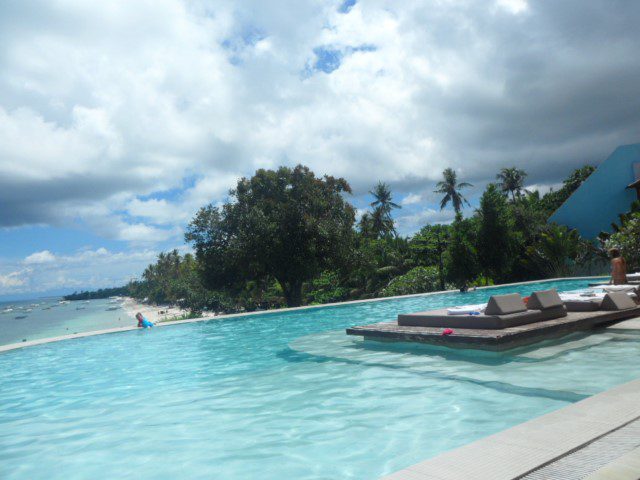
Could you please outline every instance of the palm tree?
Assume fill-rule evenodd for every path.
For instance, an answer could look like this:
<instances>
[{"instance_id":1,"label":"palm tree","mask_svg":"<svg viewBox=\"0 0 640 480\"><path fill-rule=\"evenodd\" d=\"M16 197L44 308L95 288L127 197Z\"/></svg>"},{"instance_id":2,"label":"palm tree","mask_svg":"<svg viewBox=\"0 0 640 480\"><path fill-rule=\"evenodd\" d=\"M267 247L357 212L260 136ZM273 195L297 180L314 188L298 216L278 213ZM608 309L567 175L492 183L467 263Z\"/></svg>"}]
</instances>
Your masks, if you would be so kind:
<instances>
[{"instance_id":1,"label":"palm tree","mask_svg":"<svg viewBox=\"0 0 640 480\"><path fill-rule=\"evenodd\" d=\"M373 190L369 192L375 199L370 205L375 208L381 207L383 212L391 212L392 209L398 209L402 207L392 201L392 195L388 185L383 182L378 182L378 183Z\"/></svg>"},{"instance_id":2,"label":"palm tree","mask_svg":"<svg viewBox=\"0 0 640 480\"><path fill-rule=\"evenodd\" d=\"M500 173L495 176L500 181L498 185L504 193L509 194L510 192L513 201L521 196L523 191L525 191L523 186L524 180L527 175L526 171L513 167L508 168L502 168Z\"/></svg>"},{"instance_id":3,"label":"palm tree","mask_svg":"<svg viewBox=\"0 0 640 480\"><path fill-rule=\"evenodd\" d=\"M383 182L378 182L374 189L369 192L374 197L374 201L369 205L374 208L371 215L371 219L373 226L373 230L380 236L384 236L396 233L391 213L392 209L400 209L401 206L393 202L392 195L388 185Z\"/></svg>"},{"instance_id":4,"label":"palm tree","mask_svg":"<svg viewBox=\"0 0 640 480\"><path fill-rule=\"evenodd\" d=\"M466 199L459 191L460 189L473 186L472 184L464 182L458 183L457 180L457 174L453 169L448 168L443 171L444 180L437 183L437 189L433 192L436 193L444 194L440 204L441 210L443 209L451 202L456 213L459 214L464 203L470 206L469 202Z\"/></svg>"}]
</instances>

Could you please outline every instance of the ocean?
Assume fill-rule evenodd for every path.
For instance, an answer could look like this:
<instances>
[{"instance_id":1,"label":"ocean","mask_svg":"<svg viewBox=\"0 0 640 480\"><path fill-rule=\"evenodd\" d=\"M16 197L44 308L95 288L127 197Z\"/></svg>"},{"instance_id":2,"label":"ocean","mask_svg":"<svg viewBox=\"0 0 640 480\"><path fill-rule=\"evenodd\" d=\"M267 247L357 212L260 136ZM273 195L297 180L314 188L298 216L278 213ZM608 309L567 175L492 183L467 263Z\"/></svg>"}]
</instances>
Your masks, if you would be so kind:
<instances>
[{"instance_id":1,"label":"ocean","mask_svg":"<svg viewBox=\"0 0 640 480\"><path fill-rule=\"evenodd\" d=\"M0 302L0 345L4 345L45 338L90 331L134 325L136 321L129 316L122 307L122 300L101 299L97 300L64 302L60 296L28 300Z\"/></svg>"}]
</instances>

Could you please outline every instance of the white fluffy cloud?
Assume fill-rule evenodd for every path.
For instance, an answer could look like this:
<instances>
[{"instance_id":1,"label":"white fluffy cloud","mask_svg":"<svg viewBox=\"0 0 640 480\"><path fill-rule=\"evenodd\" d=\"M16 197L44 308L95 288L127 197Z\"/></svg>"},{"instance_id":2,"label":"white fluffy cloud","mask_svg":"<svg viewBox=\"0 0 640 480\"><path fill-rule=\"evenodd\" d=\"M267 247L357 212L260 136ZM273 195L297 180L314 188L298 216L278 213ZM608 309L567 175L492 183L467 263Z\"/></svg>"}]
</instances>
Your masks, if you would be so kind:
<instances>
[{"instance_id":1,"label":"white fluffy cloud","mask_svg":"<svg viewBox=\"0 0 640 480\"><path fill-rule=\"evenodd\" d=\"M28 265L37 264L42 264L51 263L56 260L55 256L48 250L43 250L43 251L33 253L33 254L29 255L25 258L24 263Z\"/></svg>"},{"instance_id":2,"label":"white fluffy cloud","mask_svg":"<svg viewBox=\"0 0 640 480\"><path fill-rule=\"evenodd\" d=\"M5 261L0 262L0 296L16 294L89 289L124 285L133 278L138 276L145 266L155 259L157 252L149 249L127 252L112 252L103 247L95 249L79 250L71 254L57 254L47 251L36 252L17 262Z\"/></svg>"},{"instance_id":3,"label":"white fluffy cloud","mask_svg":"<svg viewBox=\"0 0 640 480\"><path fill-rule=\"evenodd\" d=\"M102 237L123 242L144 253L159 243L179 244L185 224L202 204L222 201L239 178L259 168L305 163L318 173L345 176L353 186L357 206L367 205L363 196L379 180L387 181L404 208L397 212L399 229L408 234L427 221L449 221L452 213L440 212L432 188L446 166L456 168L461 179L477 186L465 193L471 200L500 167L516 165L528 171L531 184L555 184L573 168L602 160L616 145L636 142L640 124L639 4L579 1L471 0L462 2L367 0L342 8L342 0L208 1L158 0L97 2L36 0L32 2L3 2L0 11L0 228L29 225L80 226ZM63 261L43 244L27 263L51 266ZM35 274L16 269L2 273L4 286Z\"/></svg>"}]
</instances>

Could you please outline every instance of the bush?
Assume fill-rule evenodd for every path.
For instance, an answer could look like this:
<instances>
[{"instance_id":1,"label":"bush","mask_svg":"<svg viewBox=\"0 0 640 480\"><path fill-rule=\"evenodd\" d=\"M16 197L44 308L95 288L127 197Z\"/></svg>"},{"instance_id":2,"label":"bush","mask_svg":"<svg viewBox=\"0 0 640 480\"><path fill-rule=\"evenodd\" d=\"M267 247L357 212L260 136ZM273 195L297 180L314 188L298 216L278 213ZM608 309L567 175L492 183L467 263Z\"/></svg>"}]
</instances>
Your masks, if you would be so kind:
<instances>
[{"instance_id":1,"label":"bush","mask_svg":"<svg viewBox=\"0 0 640 480\"><path fill-rule=\"evenodd\" d=\"M393 296L428 292L438 290L439 278L437 267L424 267L420 266L414 268L405 274L392 279L387 286L381 292L381 296Z\"/></svg>"},{"instance_id":2,"label":"bush","mask_svg":"<svg viewBox=\"0 0 640 480\"><path fill-rule=\"evenodd\" d=\"M628 265L629 269L633 270L640 267L640 213L631 213L624 223L617 232L612 234L605 243L607 250L613 248L619 248Z\"/></svg>"},{"instance_id":3,"label":"bush","mask_svg":"<svg viewBox=\"0 0 640 480\"><path fill-rule=\"evenodd\" d=\"M307 304L322 304L342 301L349 297L350 289L347 287L340 286L340 280L338 274L334 272L325 271L317 278L313 279L307 287L306 298Z\"/></svg>"}]
</instances>

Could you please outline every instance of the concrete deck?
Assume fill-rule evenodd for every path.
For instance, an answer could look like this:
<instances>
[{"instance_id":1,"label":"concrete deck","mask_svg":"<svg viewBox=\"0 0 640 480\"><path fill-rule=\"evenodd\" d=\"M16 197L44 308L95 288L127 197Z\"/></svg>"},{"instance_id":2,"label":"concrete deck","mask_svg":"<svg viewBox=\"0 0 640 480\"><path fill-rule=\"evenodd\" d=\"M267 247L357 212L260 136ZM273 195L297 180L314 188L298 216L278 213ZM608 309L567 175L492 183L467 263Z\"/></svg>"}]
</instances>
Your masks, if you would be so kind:
<instances>
[{"instance_id":1,"label":"concrete deck","mask_svg":"<svg viewBox=\"0 0 640 480\"><path fill-rule=\"evenodd\" d=\"M454 333L450 335L442 335L444 328L440 327L428 327L400 326L395 322L386 322L369 325L352 327L346 330L346 334L361 336L366 339L409 342L419 342L451 347L471 348L498 351L505 350L537 342L546 339L562 336L570 333L591 329L597 326L640 316L640 307L622 311L570 312L566 317L498 330L464 329L460 328L454 329Z\"/></svg>"},{"instance_id":2,"label":"concrete deck","mask_svg":"<svg viewBox=\"0 0 640 480\"><path fill-rule=\"evenodd\" d=\"M418 464L384 477L383 480L459 480L463 479L486 480L508 480L523 479L544 467L585 448L596 440L603 439L624 427L640 421L640 380L636 380L542 416ZM624 459L620 458L629 452L618 452L621 465L634 465L633 455ZM563 476L541 476L547 480L568 478ZM596 478L618 478L605 476Z\"/></svg>"}]
</instances>

